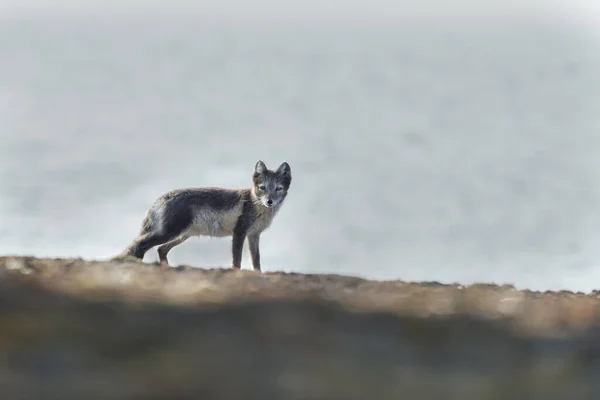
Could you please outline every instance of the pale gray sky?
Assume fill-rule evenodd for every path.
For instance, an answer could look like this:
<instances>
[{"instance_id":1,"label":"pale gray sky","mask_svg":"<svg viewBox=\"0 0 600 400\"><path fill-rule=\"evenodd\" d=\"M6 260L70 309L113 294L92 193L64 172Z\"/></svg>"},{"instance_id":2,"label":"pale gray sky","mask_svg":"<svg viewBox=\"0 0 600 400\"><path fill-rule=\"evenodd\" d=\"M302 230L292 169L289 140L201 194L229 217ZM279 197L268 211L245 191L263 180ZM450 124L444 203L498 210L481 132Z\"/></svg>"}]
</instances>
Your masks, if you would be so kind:
<instances>
[{"instance_id":1,"label":"pale gray sky","mask_svg":"<svg viewBox=\"0 0 600 400\"><path fill-rule=\"evenodd\" d=\"M0 13L5 15L18 11L46 13L81 12L105 13L156 12L201 14L207 17L218 17L275 19L315 18L336 18L356 20L364 20L441 19L467 18L478 19L487 17L492 19L509 18L520 18L583 22L594 24L600 22L600 0L361 0L195 0L86 0L0 0Z\"/></svg>"}]
</instances>

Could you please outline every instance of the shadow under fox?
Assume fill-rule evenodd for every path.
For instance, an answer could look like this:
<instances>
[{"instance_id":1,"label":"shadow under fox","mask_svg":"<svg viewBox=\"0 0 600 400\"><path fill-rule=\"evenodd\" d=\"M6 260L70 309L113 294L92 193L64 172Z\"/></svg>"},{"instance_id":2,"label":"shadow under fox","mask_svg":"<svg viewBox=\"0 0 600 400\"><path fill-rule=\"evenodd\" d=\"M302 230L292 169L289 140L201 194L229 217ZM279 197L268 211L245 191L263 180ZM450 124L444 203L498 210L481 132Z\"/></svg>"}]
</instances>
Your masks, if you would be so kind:
<instances>
[{"instance_id":1,"label":"shadow under fox","mask_svg":"<svg viewBox=\"0 0 600 400\"><path fill-rule=\"evenodd\" d=\"M148 211L138 237L121 253L121 257L131 256L142 259L147 251L156 246L160 262L168 264L167 256L169 251L189 238L195 236L227 237L232 235L232 268L240 270L243 246L247 237L253 269L261 271L259 244L261 233L268 228L286 198L291 182L291 169L288 163L284 162L275 170L269 170L263 161L257 161L252 177L253 187L241 189L232 189L212 187L177 189L166 193L157 199Z\"/></svg>"}]
</instances>

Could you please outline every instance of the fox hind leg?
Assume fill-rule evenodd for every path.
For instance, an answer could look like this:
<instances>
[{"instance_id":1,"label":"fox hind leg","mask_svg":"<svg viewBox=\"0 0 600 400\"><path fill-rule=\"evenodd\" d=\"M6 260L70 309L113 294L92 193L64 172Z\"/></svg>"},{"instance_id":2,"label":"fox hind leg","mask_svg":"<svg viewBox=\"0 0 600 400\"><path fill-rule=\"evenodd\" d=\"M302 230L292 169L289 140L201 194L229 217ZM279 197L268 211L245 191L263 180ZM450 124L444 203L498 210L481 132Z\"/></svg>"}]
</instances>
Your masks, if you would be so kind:
<instances>
[{"instance_id":1,"label":"fox hind leg","mask_svg":"<svg viewBox=\"0 0 600 400\"><path fill-rule=\"evenodd\" d=\"M160 246L157 250L159 258L159 262L168 265L168 261L167 256L170 250L186 241L190 236L181 236L164 244Z\"/></svg>"},{"instance_id":2,"label":"fox hind leg","mask_svg":"<svg viewBox=\"0 0 600 400\"><path fill-rule=\"evenodd\" d=\"M193 222L193 210L182 200L175 199L168 203L158 201L148 212L142 223L142 228L137 238L123 251L122 255L127 256L133 256L142 260L147 251L156 246L161 245L165 245L172 241L168 246L162 246L162 251L159 250L159 258L162 255L164 259L171 248L183 242L182 240L178 242L178 238L184 236L186 231Z\"/></svg>"},{"instance_id":3,"label":"fox hind leg","mask_svg":"<svg viewBox=\"0 0 600 400\"><path fill-rule=\"evenodd\" d=\"M136 258L143 259L146 252L155 246L163 244L168 242L174 238L170 235L164 234L158 234L154 232L144 233L139 236L126 248L122 254L122 256L132 256Z\"/></svg>"}]
</instances>

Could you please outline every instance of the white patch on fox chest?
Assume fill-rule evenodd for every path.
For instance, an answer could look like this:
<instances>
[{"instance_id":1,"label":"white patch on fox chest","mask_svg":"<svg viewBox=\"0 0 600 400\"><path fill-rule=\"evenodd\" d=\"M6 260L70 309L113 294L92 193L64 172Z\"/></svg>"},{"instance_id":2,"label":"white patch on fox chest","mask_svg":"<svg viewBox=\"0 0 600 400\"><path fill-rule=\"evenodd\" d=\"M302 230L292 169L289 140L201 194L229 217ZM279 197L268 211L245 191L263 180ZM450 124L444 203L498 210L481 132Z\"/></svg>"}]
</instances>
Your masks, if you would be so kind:
<instances>
[{"instance_id":1,"label":"white patch on fox chest","mask_svg":"<svg viewBox=\"0 0 600 400\"><path fill-rule=\"evenodd\" d=\"M217 210L206 207L199 208L196 212L192 225L186 233L189 236L205 236L220 237L231 236L239 218L242 212L242 206L241 204L229 210Z\"/></svg>"}]
</instances>

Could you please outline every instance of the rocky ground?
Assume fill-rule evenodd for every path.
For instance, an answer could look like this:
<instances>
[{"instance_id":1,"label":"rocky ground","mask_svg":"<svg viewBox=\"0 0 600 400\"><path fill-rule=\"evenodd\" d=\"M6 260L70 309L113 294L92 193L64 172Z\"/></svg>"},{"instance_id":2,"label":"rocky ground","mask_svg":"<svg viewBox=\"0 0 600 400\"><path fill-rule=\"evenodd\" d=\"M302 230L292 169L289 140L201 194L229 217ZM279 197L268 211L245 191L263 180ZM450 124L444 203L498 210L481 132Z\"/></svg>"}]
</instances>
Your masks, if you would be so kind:
<instances>
[{"instance_id":1,"label":"rocky ground","mask_svg":"<svg viewBox=\"0 0 600 400\"><path fill-rule=\"evenodd\" d=\"M600 399L599 294L519 291L510 286L478 285L464 286L432 283L380 282L335 275L310 275L180 267L167 269L134 261L91 262L79 259L58 260L0 256L0 399L291 399L478 399Z\"/></svg>"}]
</instances>

